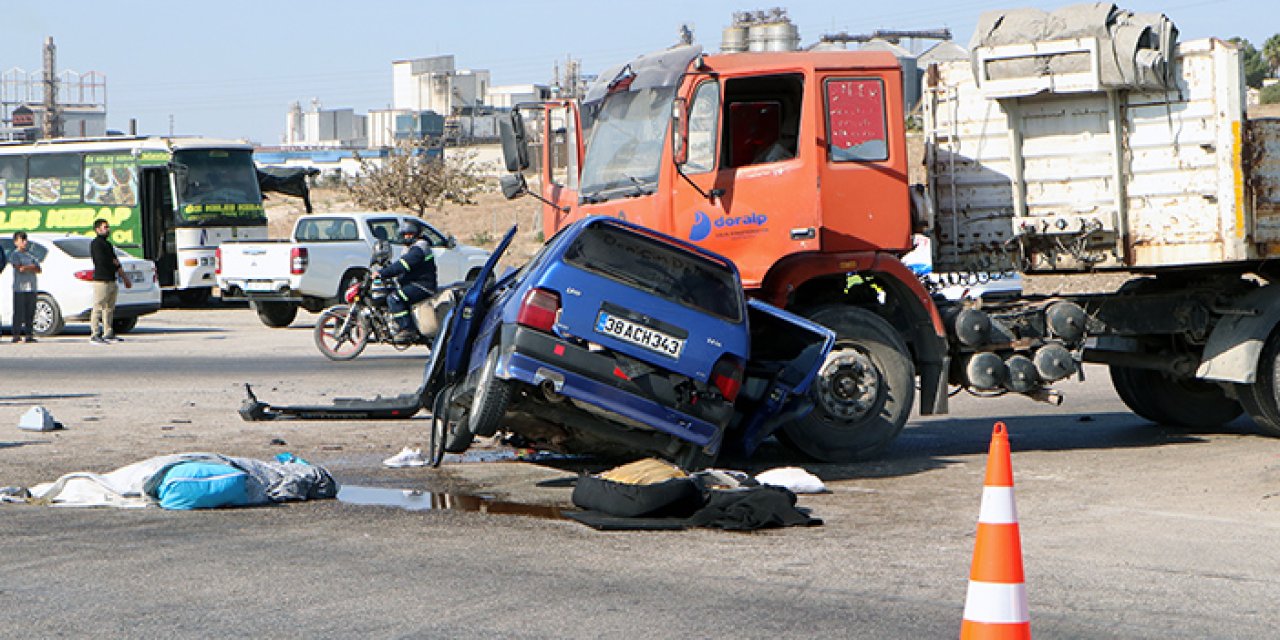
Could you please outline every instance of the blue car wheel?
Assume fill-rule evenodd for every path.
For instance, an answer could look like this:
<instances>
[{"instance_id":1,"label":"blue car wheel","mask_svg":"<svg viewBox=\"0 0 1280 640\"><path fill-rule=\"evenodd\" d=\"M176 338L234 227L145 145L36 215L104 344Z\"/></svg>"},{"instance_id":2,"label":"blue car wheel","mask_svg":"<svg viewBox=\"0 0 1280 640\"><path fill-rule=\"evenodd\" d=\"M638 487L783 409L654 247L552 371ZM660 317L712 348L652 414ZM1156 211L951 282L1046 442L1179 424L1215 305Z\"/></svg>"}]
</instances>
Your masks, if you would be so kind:
<instances>
[{"instance_id":1,"label":"blue car wheel","mask_svg":"<svg viewBox=\"0 0 1280 640\"><path fill-rule=\"evenodd\" d=\"M484 363L474 395L469 415L469 427L472 434L482 436L492 436L497 430L509 404L512 391L512 382L498 378L495 374L500 353L499 347L494 346L489 352Z\"/></svg>"}]
</instances>

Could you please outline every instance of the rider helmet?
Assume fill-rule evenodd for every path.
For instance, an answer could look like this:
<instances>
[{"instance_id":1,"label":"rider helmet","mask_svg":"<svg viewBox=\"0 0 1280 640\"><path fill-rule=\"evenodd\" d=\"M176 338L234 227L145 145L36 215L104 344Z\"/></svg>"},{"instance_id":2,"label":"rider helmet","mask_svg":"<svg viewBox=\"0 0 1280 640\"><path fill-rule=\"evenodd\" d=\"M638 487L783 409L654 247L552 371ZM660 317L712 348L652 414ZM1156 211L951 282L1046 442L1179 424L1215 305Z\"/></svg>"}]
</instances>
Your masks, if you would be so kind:
<instances>
[{"instance_id":1,"label":"rider helmet","mask_svg":"<svg viewBox=\"0 0 1280 640\"><path fill-rule=\"evenodd\" d=\"M398 234L405 245L411 244L418 238L420 231L420 227L410 221L406 220L401 222L398 228Z\"/></svg>"}]
</instances>

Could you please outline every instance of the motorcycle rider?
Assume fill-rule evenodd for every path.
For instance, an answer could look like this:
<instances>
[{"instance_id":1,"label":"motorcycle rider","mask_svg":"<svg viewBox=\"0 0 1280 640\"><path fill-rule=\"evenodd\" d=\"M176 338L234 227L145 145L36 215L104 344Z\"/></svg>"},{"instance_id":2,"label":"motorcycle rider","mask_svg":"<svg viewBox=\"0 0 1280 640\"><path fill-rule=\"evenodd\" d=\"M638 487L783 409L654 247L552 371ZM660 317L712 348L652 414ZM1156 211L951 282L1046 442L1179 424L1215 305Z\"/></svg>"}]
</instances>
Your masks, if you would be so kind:
<instances>
[{"instance_id":1,"label":"motorcycle rider","mask_svg":"<svg viewBox=\"0 0 1280 640\"><path fill-rule=\"evenodd\" d=\"M409 246L398 260L375 272L380 278L398 278L398 290L387 297L388 306L397 325L397 332L392 340L398 343L410 343L419 339L411 316L413 305L435 295L437 287L437 270L431 246L427 239L420 237L420 227L407 220L401 223L398 230L402 243Z\"/></svg>"}]
</instances>

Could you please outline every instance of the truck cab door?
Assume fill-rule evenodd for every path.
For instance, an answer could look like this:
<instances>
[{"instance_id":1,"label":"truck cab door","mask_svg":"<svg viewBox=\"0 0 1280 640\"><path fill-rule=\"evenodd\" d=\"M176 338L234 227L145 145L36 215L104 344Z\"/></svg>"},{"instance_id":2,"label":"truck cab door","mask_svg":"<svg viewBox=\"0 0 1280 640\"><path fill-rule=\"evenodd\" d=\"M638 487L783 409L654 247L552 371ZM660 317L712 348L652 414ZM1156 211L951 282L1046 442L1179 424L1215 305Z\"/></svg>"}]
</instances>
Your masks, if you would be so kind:
<instances>
[{"instance_id":1,"label":"truck cab door","mask_svg":"<svg viewBox=\"0 0 1280 640\"><path fill-rule=\"evenodd\" d=\"M538 145L537 153L530 153L531 157L536 158L540 191L543 197L552 204L543 205L542 231L548 236L580 216L577 211L580 186L581 160L583 156L582 123L577 103L572 100L541 103L542 112L537 120L538 126L531 127L529 145Z\"/></svg>"},{"instance_id":2,"label":"truck cab door","mask_svg":"<svg viewBox=\"0 0 1280 640\"><path fill-rule=\"evenodd\" d=\"M806 105L805 76L791 71L759 75L693 77L689 79L687 160L679 168L684 175L672 181L672 234L735 260L747 289L759 287L766 273L779 259L791 253L817 250L817 175L813 150L804 144L813 138L813 115Z\"/></svg>"}]
</instances>

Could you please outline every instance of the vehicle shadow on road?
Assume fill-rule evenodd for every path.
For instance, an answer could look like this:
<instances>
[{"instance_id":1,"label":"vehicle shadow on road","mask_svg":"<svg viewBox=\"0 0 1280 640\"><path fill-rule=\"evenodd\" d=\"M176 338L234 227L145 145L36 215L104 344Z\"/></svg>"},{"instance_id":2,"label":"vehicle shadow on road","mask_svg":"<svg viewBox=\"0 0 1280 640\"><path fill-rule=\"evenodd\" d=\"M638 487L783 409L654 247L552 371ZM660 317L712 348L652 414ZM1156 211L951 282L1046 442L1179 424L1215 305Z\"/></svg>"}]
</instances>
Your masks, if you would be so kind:
<instances>
[{"instance_id":1,"label":"vehicle shadow on road","mask_svg":"<svg viewBox=\"0 0 1280 640\"><path fill-rule=\"evenodd\" d=\"M764 447L749 462L750 471L788 464L803 467L827 481L914 475L962 463L961 457L985 455L988 450L994 419L955 418L936 420L909 425L884 454L873 460L856 463L822 463L800 459L782 446ZM1087 415L1053 416L1036 415L1014 416L1001 419L1008 427L1012 452L1096 450L1206 444L1210 442L1209 436L1226 434L1262 438L1251 420L1243 417L1215 430L1193 430L1152 423L1128 413L1118 412Z\"/></svg>"},{"instance_id":2,"label":"vehicle shadow on road","mask_svg":"<svg viewBox=\"0 0 1280 640\"><path fill-rule=\"evenodd\" d=\"M199 334L203 333L218 334L230 333L228 329L218 327L206 326L172 327L145 327L139 326L126 333L119 335L127 341L131 337L160 336L178 334ZM57 341L57 339L70 337L87 339L90 335L90 329L86 326L67 327L56 335L41 340Z\"/></svg>"}]
</instances>

